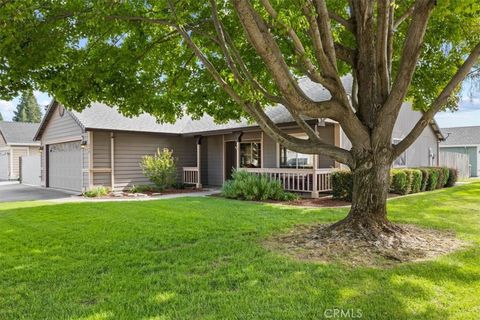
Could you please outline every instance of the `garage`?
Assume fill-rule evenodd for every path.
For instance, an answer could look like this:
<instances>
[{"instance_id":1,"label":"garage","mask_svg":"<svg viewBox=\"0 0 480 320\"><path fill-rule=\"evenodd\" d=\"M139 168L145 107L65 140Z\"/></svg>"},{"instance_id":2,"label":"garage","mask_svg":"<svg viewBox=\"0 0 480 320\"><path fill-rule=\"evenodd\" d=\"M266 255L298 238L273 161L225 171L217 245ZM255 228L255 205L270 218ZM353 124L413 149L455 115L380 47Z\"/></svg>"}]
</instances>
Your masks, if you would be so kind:
<instances>
[{"instance_id":1,"label":"garage","mask_svg":"<svg viewBox=\"0 0 480 320\"><path fill-rule=\"evenodd\" d=\"M48 145L48 187L81 192L82 188L81 144L79 140L78 141L70 142Z\"/></svg>"},{"instance_id":2,"label":"garage","mask_svg":"<svg viewBox=\"0 0 480 320\"><path fill-rule=\"evenodd\" d=\"M10 165L9 160L10 156L8 151L0 151L0 180L8 180L9 178Z\"/></svg>"}]
</instances>

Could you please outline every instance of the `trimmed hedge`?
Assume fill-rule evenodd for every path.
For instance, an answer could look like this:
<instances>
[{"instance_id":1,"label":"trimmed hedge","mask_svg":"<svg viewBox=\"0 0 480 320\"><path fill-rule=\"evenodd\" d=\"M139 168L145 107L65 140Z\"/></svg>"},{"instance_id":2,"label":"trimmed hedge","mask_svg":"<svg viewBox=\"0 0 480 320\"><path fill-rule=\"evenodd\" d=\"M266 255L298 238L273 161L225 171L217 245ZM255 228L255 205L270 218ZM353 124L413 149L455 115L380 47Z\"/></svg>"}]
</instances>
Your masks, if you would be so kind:
<instances>
[{"instance_id":1,"label":"trimmed hedge","mask_svg":"<svg viewBox=\"0 0 480 320\"><path fill-rule=\"evenodd\" d=\"M331 177L332 181L332 193L334 199L341 199L349 201L353 200L352 199L353 177L350 170L338 170L333 172Z\"/></svg>"},{"instance_id":2,"label":"trimmed hedge","mask_svg":"<svg viewBox=\"0 0 480 320\"><path fill-rule=\"evenodd\" d=\"M416 193L426 191L430 191L441 188L454 186L457 178L457 173L455 169L451 169L444 167L425 167L421 168L397 168L391 170L390 179L390 192L403 195ZM332 188L333 198L351 201L352 197L353 177L350 170L339 170L332 173Z\"/></svg>"},{"instance_id":3,"label":"trimmed hedge","mask_svg":"<svg viewBox=\"0 0 480 320\"><path fill-rule=\"evenodd\" d=\"M458 179L458 171L457 169L449 168L449 177L445 186L446 187L453 187L456 183Z\"/></svg>"}]
</instances>

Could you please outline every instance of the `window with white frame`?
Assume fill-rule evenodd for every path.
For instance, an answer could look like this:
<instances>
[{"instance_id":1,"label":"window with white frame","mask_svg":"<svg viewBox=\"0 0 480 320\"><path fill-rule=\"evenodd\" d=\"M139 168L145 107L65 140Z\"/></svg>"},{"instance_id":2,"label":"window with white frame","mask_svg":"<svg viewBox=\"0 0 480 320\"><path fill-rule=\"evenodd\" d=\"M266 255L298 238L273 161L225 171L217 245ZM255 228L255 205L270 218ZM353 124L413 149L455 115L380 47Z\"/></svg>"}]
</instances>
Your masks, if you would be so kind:
<instances>
[{"instance_id":1,"label":"window with white frame","mask_svg":"<svg viewBox=\"0 0 480 320\"><path fill-rule=\"evenodd\" d=\"M393 164L394 167L406 167L407 165L407 152L405 151L396 159L395 160ZM396 145L402 141L402 139L393 139L393 144Z\"/></svg>"},{"instance_id":2,"label":"window with white frame","mask_svg":"<svg viewBox=\"0 0 480 320\"><path fill-rule=\"evenodd\" d=\"M240 142L240 168L261 168L261 143L257 142Z\"/></svg>"},{"instance_id":3,"label":"window with white frame","mask_svg":"<svg viewBox=\"0 0 480 320\"><path fill-rule=\"evenodd\" d=\"M279 157L280 161L279 163L281 168L301 169L306 168L314 168L314 155L310 154L305 154L296 152L288 149L282 146L281 145L279 149L280 153ZM307 139L307 135L293 135L298 138L303 139Z\"/></svg>"}]
</instances>

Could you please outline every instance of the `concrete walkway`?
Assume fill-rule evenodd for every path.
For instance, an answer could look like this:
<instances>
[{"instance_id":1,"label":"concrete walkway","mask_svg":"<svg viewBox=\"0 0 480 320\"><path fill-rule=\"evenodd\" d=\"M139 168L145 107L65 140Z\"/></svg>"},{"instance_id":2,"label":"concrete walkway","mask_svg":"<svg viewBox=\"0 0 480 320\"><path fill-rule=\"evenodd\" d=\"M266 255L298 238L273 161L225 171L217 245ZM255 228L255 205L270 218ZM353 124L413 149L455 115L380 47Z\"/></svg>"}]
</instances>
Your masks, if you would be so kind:
<instances>
[{"instance_id":1,"label":"concrete walkway","mask_svg":"<svg viewBox=\"0 0 480 320\"><path fill-rule=\"evenodd\" d=\"M30 201L45 200L50 200L65 199L73 196L68 193L61 191L20 184L17 182L0 182L0 202Z\"/></svg>"},{"instance_id":2,"label":"concrete walkway","mask_svg":"<svg viewBox=\"0 0 480 320\"><path fill-rule=\"evenodd\" d=\"M0 181L0 202L31 201L47 201L59 203L82 202L100 202L123 201L146 201L178 198L185 197L199 197L211 195L219 192L219 189L207 189L201 192L195 192L172 194L168 194L151 197L139 197L117 198L88 198L78 195L58 190L33 186L24 185L17 182L4 181Z\"/></svg>"}]
</instances>

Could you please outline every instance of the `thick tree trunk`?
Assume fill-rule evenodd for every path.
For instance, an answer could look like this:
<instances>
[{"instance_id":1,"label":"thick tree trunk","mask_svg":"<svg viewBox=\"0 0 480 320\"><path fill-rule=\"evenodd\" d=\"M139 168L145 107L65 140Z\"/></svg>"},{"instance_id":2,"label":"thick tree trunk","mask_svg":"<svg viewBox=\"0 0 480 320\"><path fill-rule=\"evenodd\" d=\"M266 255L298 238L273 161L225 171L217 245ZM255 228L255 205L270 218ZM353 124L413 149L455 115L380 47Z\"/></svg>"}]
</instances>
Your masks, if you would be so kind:
<instances>
[{"instance_id":1,"label":"thick tree trunk","mask_svg":"<svg viewBox=\"0 0 480 320\"><path fill-rule=\"evenodd\" d=\"M391 161L389 155L377 155L373 157L368 157L358 161L359 165L353 170L353 183L352 204L351 209L347 217L331 226L331 230L337 232L345 232L364 240L371 240L375 241L386 234L391 234L399 230L387 220L387 198L389 189L389 185Z\"/></svg>"}]
</instances>

